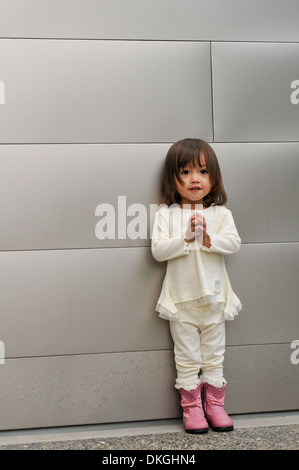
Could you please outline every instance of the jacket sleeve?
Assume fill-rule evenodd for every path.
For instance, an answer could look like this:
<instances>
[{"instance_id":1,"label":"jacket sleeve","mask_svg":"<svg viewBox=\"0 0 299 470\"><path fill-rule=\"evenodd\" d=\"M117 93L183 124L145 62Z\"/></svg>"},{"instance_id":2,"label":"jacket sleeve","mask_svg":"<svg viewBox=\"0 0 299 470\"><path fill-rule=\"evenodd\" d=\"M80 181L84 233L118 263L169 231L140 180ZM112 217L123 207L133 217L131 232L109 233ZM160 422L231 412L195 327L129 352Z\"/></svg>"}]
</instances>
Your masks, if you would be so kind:
<instances>
[{"instance_id":1,"label":"jacket sleeve","mask_svg":"<svg viewBox=\"0 0 299 470\"><path fill-rule=\"evenodd\" d=\"M210 249L202 245L201 248L204 251L219 253L225 255L229 255L234 254L238 252L241 246L241 240L234 222L232 214L230 210L226 209L220 222L219 231L218 233L209 233L209 229L207 226L207 232L209 236L211 244Z\"/></svg>"},{"instance_id":2,"label":"jacket sleeve","mask_svg":"<svg viewBox=\"0 0 299 470\"><path fill-rule=\"evenodd\" d=\"M170 223L171 215L169 209L163 208L156 212L154 221L151 244L151 249L153 257L160 262L167 261L171 259L186 255L188 254L191 248L190 243L186 243L180 230L174 230L175 234L170 234L171 230ZM174 228L173 224L171 228Z\"/></svg>"}]
</instances>

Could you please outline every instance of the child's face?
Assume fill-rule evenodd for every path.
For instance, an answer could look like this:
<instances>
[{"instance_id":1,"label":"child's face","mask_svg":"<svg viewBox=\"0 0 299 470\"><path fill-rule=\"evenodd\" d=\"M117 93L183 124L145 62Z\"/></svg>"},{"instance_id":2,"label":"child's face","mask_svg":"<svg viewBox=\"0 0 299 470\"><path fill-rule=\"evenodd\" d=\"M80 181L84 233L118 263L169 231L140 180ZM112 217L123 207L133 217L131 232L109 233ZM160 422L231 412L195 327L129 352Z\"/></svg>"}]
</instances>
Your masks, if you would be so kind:
<instances>
[{"instance_id":1,"label":"child's face","mask_svg":"<svg viewBox=\"0 0 299 470\"><path fill-rule=\"evenodd\" d=\"M176 182L176 188L181 197L181 205L185 204L189 204L193 205L198 204L203 204L204 197L208 195L211 190L212 185L210 180L210 176L207 170L205 160L202 155L201 160L202 166L197 165L194 167L189 164L180 170L180 176L183 183L182 185L177 179Z\"/></svg>"}]
</instances>

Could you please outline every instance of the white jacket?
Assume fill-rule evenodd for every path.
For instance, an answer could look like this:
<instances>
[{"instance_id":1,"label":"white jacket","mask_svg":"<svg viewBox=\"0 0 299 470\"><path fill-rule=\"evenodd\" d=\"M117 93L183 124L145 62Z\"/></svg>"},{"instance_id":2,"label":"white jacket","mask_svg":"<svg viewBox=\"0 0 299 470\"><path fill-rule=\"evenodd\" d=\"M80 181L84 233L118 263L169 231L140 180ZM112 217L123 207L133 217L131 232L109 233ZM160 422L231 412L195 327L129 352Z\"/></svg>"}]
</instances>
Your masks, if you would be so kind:
<instances>
[{"instance_id":1,"label":"white jacket","mask_svg":"<svg viewBox=\"0 0 299 470\"><path fill-rule=\"evenodd\" d=\"M230 210L222 206L211 206L203 211L207 231L212 246L208 248L196 241L188 243L184 240L188 221L193 211L180 208L177 204L169 207L162 206L155 215L152 237L152 255L159 262L167 261L167 267L161 293L156 308L162 318L175 320L179 308L185 307L187 302L192 302L192 305L209 305L212 309L223 303L224 320L233 320L235 316L242 308L240 301L233 291L226 271L224 255L230 255L239 251L241 244L241 240L239 236Z\"/></svg>"}]
</instances>

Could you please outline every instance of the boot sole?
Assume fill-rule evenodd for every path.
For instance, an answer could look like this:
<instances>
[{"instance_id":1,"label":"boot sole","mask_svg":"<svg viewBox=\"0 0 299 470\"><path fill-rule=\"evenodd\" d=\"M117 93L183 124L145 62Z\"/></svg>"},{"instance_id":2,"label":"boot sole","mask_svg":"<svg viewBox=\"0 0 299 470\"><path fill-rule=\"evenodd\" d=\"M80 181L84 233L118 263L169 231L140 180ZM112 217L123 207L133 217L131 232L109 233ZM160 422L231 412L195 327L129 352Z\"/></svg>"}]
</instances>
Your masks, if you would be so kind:
<instances>
[{"instance_id":1,"label":"boot sole","mask_svg":"<svg viewBox=\"0 0 299 470\"><path fill-rule=\"evenodd\" d=\"M210 428L204 428L202 429L198 429L184 430L188 433L193 434L200 434L207 433L209 429Z\"/></svg>"},{"instance_id":2,"label":"boot sole","mask_svg":"<svg viewBox=\"0 0 299 470\"><path fill-rule=\"evenodd\" d=\"M227 432L232 431L234 430L234 426L230 426L226 427L212 427L212 430L216 432Z\"/></svg>"}]
</instances>

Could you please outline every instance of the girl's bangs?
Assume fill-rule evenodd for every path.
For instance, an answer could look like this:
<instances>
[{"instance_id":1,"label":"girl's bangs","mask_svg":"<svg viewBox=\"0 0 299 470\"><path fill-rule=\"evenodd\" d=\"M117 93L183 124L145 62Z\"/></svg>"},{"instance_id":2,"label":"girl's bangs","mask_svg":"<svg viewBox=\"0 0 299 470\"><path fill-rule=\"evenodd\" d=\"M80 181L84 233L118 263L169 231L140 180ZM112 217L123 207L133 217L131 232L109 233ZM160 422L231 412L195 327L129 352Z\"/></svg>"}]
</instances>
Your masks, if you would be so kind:
<instances>
[{"instance_id":1,"label":"girl's bangs","mask_svg":"<svg viewBox=\"0 0 299 470\"><path fill-rule=\"evenodd\" d=\"M201 167L205 165L210 174L211 179L214 180L213 170L211 162L211 158L208 151L201 145L196 145L188 146L188 148L182 151L177 154L177 158L175 171L175 175L179 182L182 183L180 176L180 171L188 165L191 165L192 168L197 166Z\"/></svg>"},{"instance_id":2,"label":"girl's bangs","mask_svg":"<svg viewBox=\"0 0 299 470\"><path fill-rule=\"evenodd\" d=\"M189 164L193 167L199 165L200 167L204 166L201 164L203 163L201 157L204 153L202 149L195 148L191 150L191 149L187 152L183 152L178 156L177 165L178 170L180 170Z\"/></svg>"}]
</instances>

